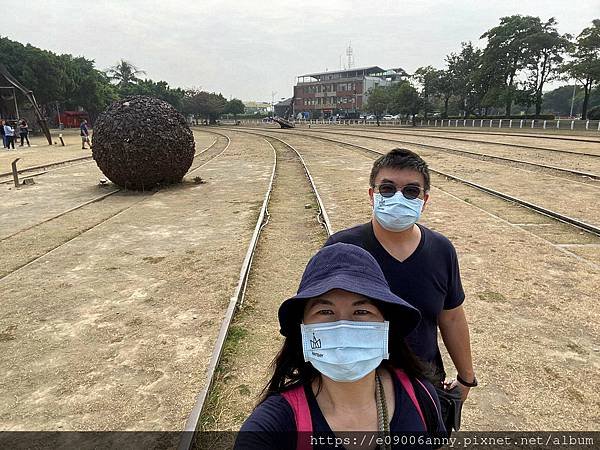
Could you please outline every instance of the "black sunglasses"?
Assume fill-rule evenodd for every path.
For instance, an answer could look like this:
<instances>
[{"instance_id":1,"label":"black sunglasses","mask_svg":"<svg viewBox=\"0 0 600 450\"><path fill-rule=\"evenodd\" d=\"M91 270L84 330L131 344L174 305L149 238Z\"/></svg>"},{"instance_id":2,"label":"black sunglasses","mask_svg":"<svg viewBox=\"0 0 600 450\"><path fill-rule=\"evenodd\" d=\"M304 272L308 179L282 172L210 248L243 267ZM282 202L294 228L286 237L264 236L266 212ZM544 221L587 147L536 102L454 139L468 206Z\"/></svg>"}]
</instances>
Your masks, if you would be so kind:
<instances>
[{"instance_id":1,"label":"black sunglasses","mask_svg":"<svg viewBox=\"0 0 600 450\"><path fill-rule=\"evenodd\" d=\"M394 196L399 189L405 198L410 200L418 198L421 193L424 189L419 186L415 185L406 185L398 189L394 184L390 183L382 183L374 186L381 195L386 198L389 198Z\"/></svg>"}]
</instances>

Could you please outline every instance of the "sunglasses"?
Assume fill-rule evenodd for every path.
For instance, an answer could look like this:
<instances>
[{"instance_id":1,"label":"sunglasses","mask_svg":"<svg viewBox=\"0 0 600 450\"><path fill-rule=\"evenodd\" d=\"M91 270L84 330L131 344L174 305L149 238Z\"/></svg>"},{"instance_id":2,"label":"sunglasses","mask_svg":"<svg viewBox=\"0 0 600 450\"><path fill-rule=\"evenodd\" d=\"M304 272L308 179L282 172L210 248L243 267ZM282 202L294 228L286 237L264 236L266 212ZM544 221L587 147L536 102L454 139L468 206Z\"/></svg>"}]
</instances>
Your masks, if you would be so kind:
<instances>
[{"instance_id":1,"label":"sunglasses","mask_svg":"<svg viewBox=\"0 0 600 450\"><path fill-rule=\"evenodd\" d=\"M393 197L397 191L400 190L402 194L405 198L410 200L418 198L421 193L424 189L419 186L415 185L407 185L402 187L398 189L394 184L390 183L382 183L374 186L377 190L383 197L388 198Z\"/></svg>"}]
</instances>

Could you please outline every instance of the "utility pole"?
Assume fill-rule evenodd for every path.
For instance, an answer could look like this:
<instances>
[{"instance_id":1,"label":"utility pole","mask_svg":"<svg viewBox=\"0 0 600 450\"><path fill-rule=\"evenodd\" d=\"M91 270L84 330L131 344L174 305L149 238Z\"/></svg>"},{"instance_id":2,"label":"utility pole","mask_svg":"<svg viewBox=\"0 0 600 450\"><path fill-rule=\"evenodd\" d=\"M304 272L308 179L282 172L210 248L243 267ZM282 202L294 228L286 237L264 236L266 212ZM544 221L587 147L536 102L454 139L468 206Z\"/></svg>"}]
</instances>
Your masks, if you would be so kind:
<instances>
[{"instance_id":1,"label":"utility pole","mask_svg":"<svg viewBox=\"0 0 600 450\"><path fill-rule=\"evenodd\" d=\"M576 79L575 81L573 91L571 104L570 111L570 118L574 117L573 116L574 100L576 92Z\"/></svg>"},{"instance_id":2,"label":"utility pole","mask_svg":"<svg viewBox=\"0 0 600 450\"><path fill-rule=\"evenodd\" d=\"M272 94L272 103L271 101L272 107L272 115L271 113L272 119L275 116L274 111L274 100L275 96L277 93L276 91L272 91L271 96Z\"/></svg>"}]
</instances>

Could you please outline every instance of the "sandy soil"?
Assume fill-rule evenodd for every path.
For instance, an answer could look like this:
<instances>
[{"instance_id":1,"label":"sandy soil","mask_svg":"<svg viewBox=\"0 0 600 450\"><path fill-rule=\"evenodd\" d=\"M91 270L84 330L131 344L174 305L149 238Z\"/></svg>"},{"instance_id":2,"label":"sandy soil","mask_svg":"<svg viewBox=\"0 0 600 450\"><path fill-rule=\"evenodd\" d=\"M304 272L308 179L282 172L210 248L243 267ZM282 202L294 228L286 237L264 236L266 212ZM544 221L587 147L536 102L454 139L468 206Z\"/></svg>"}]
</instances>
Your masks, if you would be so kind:
<instances>
[{"instance_id":1,"label":"sandy soil","mask_svg":"<svg viewBox=\"0 0 600 450\"><path fill-rule=\"evenodd\" d=\"M197 171L207 184L186 183L157 193L136 206L85 233L41 259L1 281L2 314L0 318L0 422L5 430L180 430L204 382L205 371L223 315L238 278L241 264L271 172L272 155L266 143L238 137L225 153Z\"/></svg>"},{"instance_id":2,"label":"sandy soil","mask_svg":"<svg viewBox=\"0 0 600 450\"><path fill-rule=\"evenodd\" d=\"M433 132L413 130L411 128L397 129L384 127L378 130L371 128L363 128L359 131L373 132L383 134L402 135L408 137L419 137L424 139L428 137L432 144L447 145L442 142L452 142L452 138L463 139L460 141L453 141L462 144L471 145L465 140L472 140L485 141L490 144L498 144L500 143L549 148L553 149L575 151L583 153L591 153L600 154L600 140L595 142L587 142L570 140L546 139L541 136L535 139L526 137L501 135L456 133L450 132ZM353 127L343 127L339 126L339 131L349 131L360 132Z\"/></svg>"},{"instance_id":3,"label":"sandy soil","mask_svg":"<svg viewBox=\"0 0 600 450\"><path fill-rule=\"evenodd\" d=\"M15 150L0 149L0 173L11 172L11 162L16 158L21 158L17 165L18 169L21 169L64 160L77 158L85 156L91 156L91 149L81 150L81 140L79 136L79 129L76 130L63 130L63 139L66 145L63 147L58 139L58 131L52 130L53 139L57 144L50 146L45 137L36 135L29 137L31 147L15 145Z\"/></svg>"},{"instance_id":4,"label":"sandy soil","mask_svg":"<svg viewBox=\"0 0 600 450\"><path fill-rule=\"evenodd\" d=\"M204 417L203 430L236 430L250 413L270 374L269 364L282 342L276 317L280 302L295 293L303 270L310 257L321 247L327 237L325 232L316 219L316 201L302 167L295 153L274 141L274 145L277 150L278 166L273 190L268 209L270 216L269 223L263 230L254 259L243 309L236 316L209 404L209 414Z\"/></svg>"},{"instance_id":5,"label":"sandy soil","mask_svg":"<svg viewBox=\"0 0 600 450\"><path fill-rule=\"evenodd\" d=\"M600 211L596 208L589 208L598 197L600 191L597 186L600 182L591 183L581 183L552 175L504 165L488 161L483 161L457 155L422 148L417 145L406 144L402 146L416 151L426 159L431 168L468 180L519 198L597 226L600 226ZM343 137L338 135L334 135L336 139L360 145L383 152L390 150L395 144L384 141L354 136ZM572 195L565 195L569 191Z\"/></svg>"},{"instance_id":6,"label":"sandy soil","mask_svg":"<svg viewBox=\"0 0 600 450\"><path fill-rule=\"evenodd\" d=\"M418 133L412 135L393 132L382 132L378 134L387 138L417 144L422 144L446 147L447 148L484 154L489 155L522 160L540 164L544 164L568 169L594 173L600 176L600 143L595 145L597 151L588 150L587 152L598 154L598 157L582 155L574 155L549 151L526 149L515 147L509 147L496 144L492 142L486 144L454 141L453 140L435 139L423 137ZM351 134L361 134L361 132L348 132L344 130L340 132ZM569 150L578 151L582 149L577 149L569 148ZM365 133L368 135L372 133Z\"/></svg>"},{"instance_id":7,"label":"sandy soil","mask_svg":"<svg viewBox=\"0 0 600 450\"><path fill-rule=\"evenodd\" d=\"M597 294L600 289L600 272L589 264L561 251L554 246L458 197L446 193L434 187L431 200L423 218L424 224L447 235L456 246L460 259L463 282L467 297L465 304L471 328L474 359L481 387L473 390L464 411L463 425L465 430L534 430L545 429L568 430L595 430L600 419L600 397L593 383L581 380L594 380L600 366L600 327L597 319L600 313ZM336 230L368 220L370 213L367 195L367 178L373 159L333 144L290 137L288 141L301 151L314 177Z\"/></svg>"}]
</instances>

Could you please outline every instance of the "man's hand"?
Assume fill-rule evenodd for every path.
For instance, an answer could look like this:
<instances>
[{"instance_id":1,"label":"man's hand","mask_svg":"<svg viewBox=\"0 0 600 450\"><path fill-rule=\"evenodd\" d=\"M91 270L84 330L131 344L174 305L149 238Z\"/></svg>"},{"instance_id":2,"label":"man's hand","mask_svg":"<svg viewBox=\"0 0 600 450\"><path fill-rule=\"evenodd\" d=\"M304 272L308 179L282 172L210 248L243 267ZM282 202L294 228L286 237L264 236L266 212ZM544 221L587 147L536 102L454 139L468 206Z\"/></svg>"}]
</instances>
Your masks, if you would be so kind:
<instances>
[{"instance_id":1,"label":"man's hand","mask_svg":"<svg viewBox=\"0 0 600 450\"><path fill-rule=\"evenodd\" d=\"M442 381L442 383L444 390L450 391L455 388L458 388L461 394L461 399L464 403L470 391L470 388L465 386L461 384L455 379L453 379L447 378L446 380Z\"/></svg>"}]
</instances>

